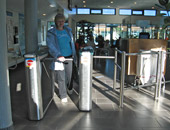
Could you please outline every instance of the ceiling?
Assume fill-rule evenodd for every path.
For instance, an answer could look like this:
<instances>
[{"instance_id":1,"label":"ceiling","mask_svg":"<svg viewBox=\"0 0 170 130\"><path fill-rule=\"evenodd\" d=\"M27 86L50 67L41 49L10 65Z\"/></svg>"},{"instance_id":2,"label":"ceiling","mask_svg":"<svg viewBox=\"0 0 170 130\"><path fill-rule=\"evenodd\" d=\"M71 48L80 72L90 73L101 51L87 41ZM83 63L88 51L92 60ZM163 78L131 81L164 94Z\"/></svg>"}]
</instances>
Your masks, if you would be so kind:
<instances>
[{"instance_id":1,"label":"ceiling","mask_svg":"<svg viewBox=\"0 0 170 130\"><path fill-rule=\"evenodd\" d=\"M158 0L85 0L86 2L84 5L83 0L72 0L72 2L76 5L78 6L76 7L84 7L85 4L87 6L85 7L92 8L124 8L139 9L152 9L152 7L158 8L154 5L157 4L159 4Z\"/></svg>"},{"instance_id":2,"label":"ceiling","mask_svg":"<svg viewBox=\"0 0 170 130\"><path fill-rule=\"evenodd\" d=\"M87 2L83 3L83 0L69 0L71 1L71 5L73 8L76 7L84 7L85 4L87 8L123 8L140 9L152 9L153 7L158 10L162 8L158 7L159 5L160 7L158 0L84 0ZM67 4L68 0L38 0L38 17L41 18L43 17L42 14L46 13L46 17L51 15L57 12L58 7L59 8L58 4L59 5L63 8L67 8L68 6ZM6 0L7 2L7 9L10 10L16 11L22 13L24 13L24 0ZM50 7L51 3L54 7ZM113 3L110 2L112 1Z\"/></svg>"},{"instance_id":3,"label":"ceiling","mask_svg":"<svg viewBox=\"0 0 170 130\"><path fill-rule=\"evenodd\" d=\"M45 14L49 15L48 16L48 17L54 13L56 13L58 8L58 4L57 6L56 2L50 2L55 0L38 0L38 11L37 13L39 18L41 18L46 17L42 15ZM14 11L24 14L24 0L6 0L7 10L12 11ZM53 4L54 6L55 7L51 7L48 5Z\"/></svg>"}]
</instances>

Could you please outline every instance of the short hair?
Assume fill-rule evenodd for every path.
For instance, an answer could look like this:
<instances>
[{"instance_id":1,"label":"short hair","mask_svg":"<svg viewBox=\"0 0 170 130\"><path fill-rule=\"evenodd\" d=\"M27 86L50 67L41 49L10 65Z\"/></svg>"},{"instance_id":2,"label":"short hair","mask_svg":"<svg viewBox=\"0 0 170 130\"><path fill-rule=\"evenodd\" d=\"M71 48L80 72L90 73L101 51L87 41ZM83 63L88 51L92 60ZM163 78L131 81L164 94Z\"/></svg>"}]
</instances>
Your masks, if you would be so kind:
<instances>
[{"instance_id":1,"label":"short hair","mask_svg":"<svg viewBox=\"0 0 170 130\"><path fill-rule=\"evenodd\" d=\"M57 14L55 17L54 22L57 23L55 22L59 19L64 19L65 21L65 16L62 14Z\"/></svg>"}]
</instances>

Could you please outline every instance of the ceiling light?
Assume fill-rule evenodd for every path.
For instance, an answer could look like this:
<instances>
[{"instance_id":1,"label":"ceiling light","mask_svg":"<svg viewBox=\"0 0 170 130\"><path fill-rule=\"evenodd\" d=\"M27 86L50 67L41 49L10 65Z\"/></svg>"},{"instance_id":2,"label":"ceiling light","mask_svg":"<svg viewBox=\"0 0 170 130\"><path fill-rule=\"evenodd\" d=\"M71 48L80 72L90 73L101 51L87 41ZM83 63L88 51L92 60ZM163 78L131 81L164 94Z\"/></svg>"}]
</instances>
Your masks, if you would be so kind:
<instances>
[{"instance_id":1,"label":"ceiling light","mask_svg":"<svg viewBox=\"0 0 170 130\"><path fill-rule=\"evenodd\" d=\"M56 7L56 5L55 4L51 4L48 6L52 7Z\"/></svg>"},{"instance_id":2,"label":"ceiling light","mask_svg":"<svg viewBox=\"0 0 170 130\"><path fill-rule=\"evenodd\" d=\"M41 15L46 16L45 12L44 14Z\"/></svg>"},{"instance_id":3,"label":"ceiling light","mask_svg":"<svg viewBox=\"0 0 170 130\"><path fill-rule=\"evenodd\" d=\"M135 6L137 3L138 2L134 2Z\"/></svg>"},{"instance_id":4,"label":"ceiling light","mask_svg":"<svg viewBox=\"0 0 170 130\"><path fill-rule=\"evenodd\" d=\"M110 7L109 5L108 7Z\"/></svg>"},{"instance_id":5,"label":"ceiling light","mask_svg":"<svg viewBox=\"0 0 170 130\"><path fill-rule=\"evenodd\" d=\"M86 3L86 1L83 1L83 3Z\"/></svg>"},{"instance_id":6,"label":"ceiling light","mask_svg":"<svg viewBox=\"0 0 170 130\"><path fill-rule=\"evenodd\" d=\"M113 1L109 2L112 3L113 3Z\"/></svg>"},{"instance_id":7,"label":"ceiling light","mask_svg":"<svg viewBox=\"0 0 170 130\"><path fill-rule=\"evenodd\" d=\"M86 5L83 6L86 7Z\"/></svg>"}]
</instances>

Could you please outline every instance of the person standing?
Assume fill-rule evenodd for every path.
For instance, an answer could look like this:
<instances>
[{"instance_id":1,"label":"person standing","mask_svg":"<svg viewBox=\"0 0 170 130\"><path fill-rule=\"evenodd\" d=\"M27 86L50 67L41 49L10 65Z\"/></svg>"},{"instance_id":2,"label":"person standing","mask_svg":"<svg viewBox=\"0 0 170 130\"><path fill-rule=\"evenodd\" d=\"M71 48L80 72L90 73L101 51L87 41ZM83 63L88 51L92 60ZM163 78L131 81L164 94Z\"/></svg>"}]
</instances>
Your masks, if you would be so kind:
<instances>
[{"instance_id":1,"label":"person standing","mask_svg":"<svg viewBox=\"0 0 170 130\"><path fill-rule=\"evenodd\" d=\"M87 43L87 46L91 46L95 51L95 45L93 36L90 36L90 37Z\"/></svg>"},{"instance_id":2,"label":"person standing","mask_svg":"<svg viewBox=\"0 0 170 130\"><path fill-rule=\"evenodd\" d=\"M67 102L67 89L68 91L68 92L72 93L72 69L73 63L74 61L76 65L76 55L75 46L73 40L73 36L70 28L64 25L65 21L65 18L63 14L57 14L54 20L55 24L54 28L50 29L47 33L47 47L48 45L50 55L55 59L52 63L51 65L51 69L54 70L55 70L56 74L57 81L59 89L59 95L62 103L63 102ZM66 59L68 58L73 58L73 62L69 60L67 62Z\"/></svg>"}]
</instances>

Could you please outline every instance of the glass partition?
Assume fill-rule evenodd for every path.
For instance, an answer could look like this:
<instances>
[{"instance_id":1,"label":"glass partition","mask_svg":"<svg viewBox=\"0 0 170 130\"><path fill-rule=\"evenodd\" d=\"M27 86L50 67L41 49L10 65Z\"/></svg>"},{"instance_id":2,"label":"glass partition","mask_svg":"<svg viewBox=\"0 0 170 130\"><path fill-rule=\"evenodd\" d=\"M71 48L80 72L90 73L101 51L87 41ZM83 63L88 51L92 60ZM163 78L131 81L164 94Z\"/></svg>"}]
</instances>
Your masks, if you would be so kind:
<instances>
[{"instance_id":1,"label":"glass partition","mask_svg":"<svg viewBox=\"0 0 170 130\"><path fill-rule=\"evenodd\" d=\"M170 28L169 26L166 30L162 30L162 28L158 27L155 26L157 25L148 25L148 26L144 28L145 27L139 27L138 25L134 24L123 25L117 24L93 24L93 25L90 30L92 30L88 32L89 28L88 24L84 29L82 29L80 26L77 26L77 40L81 35L84 39L84 43L87 43L88 39L88 33L93 36L95 44L97 45L99 43L96 40L98 36L102 36L104 40L104 41L109 39L110 43L115 41L116 40L120 38L118 37L125 38L139 38L139 34L142 32L148 32L150 35L149 39L166 39L164 38L170 39ZM83 30L86 32L84 33L82 33ZM91 22L90 24L92 24Z\"/></svg>"}]
</instances>

